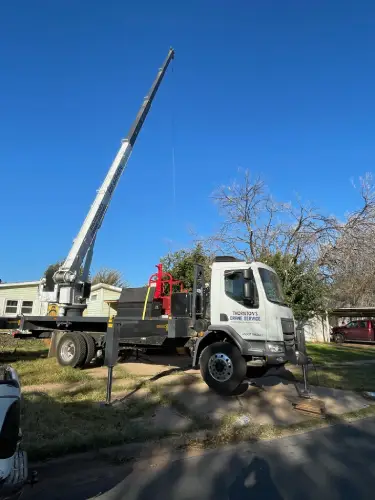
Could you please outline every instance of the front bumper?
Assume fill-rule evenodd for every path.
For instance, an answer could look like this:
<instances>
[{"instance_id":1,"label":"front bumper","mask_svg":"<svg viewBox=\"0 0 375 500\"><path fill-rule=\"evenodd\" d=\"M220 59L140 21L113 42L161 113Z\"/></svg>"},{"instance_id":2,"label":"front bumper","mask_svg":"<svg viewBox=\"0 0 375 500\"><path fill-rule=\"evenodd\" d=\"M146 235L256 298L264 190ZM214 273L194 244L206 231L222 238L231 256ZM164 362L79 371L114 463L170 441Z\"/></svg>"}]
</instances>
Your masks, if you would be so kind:
<instances>
[{"instance_id":1,"label":"front bumper","mask_svg":"<svg viewBox=\"0 0 375 500\"><path fill-rule=\"evenodd\" d=\"M281 341L280 342L266 341L250 341L247 350L243 354L251 356L255 359L264 359L265 364L272 365L280 365L284 364L288 362L295 363L296 361L296 354L294 344L293 346L289 346L285 343ZM277 345L279 347L276 353L275 348L271 349L269 344Z\"/></svg>"},{"instance_id":2,"label":"front bumper","mask_svg":"<svg viewBox=\"0 0 375 500\"><path fill-rule=\"evenodd\" d=\"M265 352L265 356L266 364L271 365L278 365L285 364L288 360L285 352L283 353L269 353Z\"/></svg>"},{"instance_id":3,"label":"front bumper","mask_svg":"<svg viewBox=\"0 0 375 500\"><path fill-rule=\"evenodd\" d=\"M14 454L13 460L13 466L11 472L5 480L0 483L0 500L13 500L18 499L23 487L27 481L28 475L28 470L27 455L25 451L19 451Z\"/></svg>"}]
</instances>

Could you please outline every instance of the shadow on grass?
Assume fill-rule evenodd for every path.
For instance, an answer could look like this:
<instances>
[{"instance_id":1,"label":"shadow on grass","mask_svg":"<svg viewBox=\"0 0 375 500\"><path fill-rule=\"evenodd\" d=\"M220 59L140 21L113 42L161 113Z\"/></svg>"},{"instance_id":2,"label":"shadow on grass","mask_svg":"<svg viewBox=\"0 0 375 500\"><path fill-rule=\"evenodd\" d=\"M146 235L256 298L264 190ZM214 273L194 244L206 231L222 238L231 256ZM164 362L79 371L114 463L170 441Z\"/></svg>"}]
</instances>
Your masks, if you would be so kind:
<instances>
[{"instance_id":1,"label":"shadow on grass","mask_svg":"<svg viewBox=\"0 0 375 500\"><path fill-rule=\"evenodd\" d=\"M262 445L258 439L281 437L287 433L308 431L314 426L323 426L326 422L316 419L285 426L260 425L254 420L248 426L238 427L226 421L215 426L207 420L207 401L215 397L211 391L198 392L199 380L193 373L186 385L169 378L168 385L178 385L178 399L173 396L163 400L158 398L159 390L156 382L170 375L186 372L187 368L170 368L142 381L116 406L104 407L84 399L92 396L93 384L75 388L73 393L53 396L39 393L25 394L24 425L25 447L33 460L127 443L147 442L147 449L142 456L150 458L158 451L159 444L152 442L166 436L183 436L184 432L201 428L210 431L195 441L190 434L186 439L185 445L181 445L178 459L172 456L174 449L172 445L167 446L170 459L162 461L163 465L154 466L155 460L142 468L135 467L135 459L139 458L139 451L125 452L123 456L116 454L117 466L113 460L95 459L88 462L72 459L69 466L46 469L46 481L24 498L37 498L81 500L94 497L113 500L146 500L160 498L167 500L180 500L182 486L185 499L220 500L233 500L251 498L319 498L347 498L336 495L337 491L351 494L348 498L367 498L366 494L375 488L374 474L371 470L364 481L359 481L359 466L362 474L374 454L374 444L370 451L367 446L374 441L375 429L350 432L346 440L347 426L325 429L313 439L305 440L295 437L290 445ZM176 428L162 429L153 427L146 417L135 423L134 418L151 415L163 402L167 402L173 408L190 415L202 415L202 419L192 420L192 427L182 432ZM252 379L263 391L266 386L294 384L296 380L293 373L284 368L277 371L277 377L271 372L260 380ZM192 459L190 455L191 445L206 449L229 443L243 443L232 450L215 450ZM244 383L240 393L230 398L218 398L219 403L225 411L248 388ZM269 405L265 409L276 422L281 421L277 406ZM329 417L328 424L338 424L343 421L337 417ZM151 390L151 398L139 391L146 387ZM105 396L102 388L96 396ZM292 449L293 453L289 457L287 449Z\"/></svg>"},{"instance_id":2,"label":"shadow on grass","mask_svg":"<svg viewBox=\"0 0 375 500\"><path fill-rule=\"evenodd\" d=\"M8 363L20 361L33 361L39 359L47 358L48 354L48 350L29 350L31 351L23 350L17 350L12 351L0 352L0 363Z\"/></svg>"},{"instance_id":3,"label":"shadow on grass","mask_svg":"<svg viewBox=\"0 0 375 500\"><path fill-rule=\"evenodd\" d=\"M99 404L105 400L105 385L95 380L78 382L77 386L67 390L58 390L47 393L42 391L24 393L24 407L23 411L25 440L31 459L42 459L69 453L110 446L116 444L148 439L174 433L175 429L166 426L167 431L160 427L154 427L150 424L152 415L162 406L167 406L178 414L189 419L191 425L184 428L184 432L194 429L212 429L215 424L206 413L213 408L206 405L214 403L214 407L228 404L228 410L233 411L232 402L236 404L238 395L244 394L248 387L246 382L239 387L238 393L231 398L226 398L215 395L204 385L204 393L195 388L195 383L199 384L202 380L190 375L191 383L183 385L177 376L175 382L179 385L177 394L169 392L174 383L173 377L166 385L153 385L154 382L174 373L184 373L184 369L172 368L164 371L139 383L122 398L113 397L113 405L105 408ZM230 441L234 438L226 430L221 439ZM145 417L139 423L133 421L137 417ZM265 411L275 412L270 404ZM258 429L254 429L254 435L258 434ZM263 383L267 383L267 379L262 379ZM140 391L146 387L148 391Z\"/></svg>"},{"instance_id":4,"label":"shadow on grass","mask_svg":"<svg viewBox=\"0 0 375 500\"><path fill-rule=\"evenodd\" d=\"M160 430L156 432L149 428L136 423L130 419L142 415L158 404L148 401L139 401L130 408L107 406L83 400L69 401L69 395L62 396L60 399L44 392L24 393L23 400L22 422L24 438L23 446L27 451L31 460L42 460L66 454L98 449L122 443L146 440L153 437L159 437L164 434ZM81 388L79 396L84 397L86 393L85 388Z\"/></svg>"},{"instance_id":5,"label":"shadow on grass","mask_svg":"<svg viewBox=\"0 0 375 500\"><path fill-rule=\"evenodd\" d=\"M25 500L33 500L44 498L51 500L82 500L95 497L101 500L153 500L161 498L165 500L244 500L252 498L266 498L270 500L295 499L315 500L319 498L336 498L342 500L357 498L372 498L375 487L375 469L367 466L372 462L375 449L375 422L370 420L355 426L342 425L341 418L334 418L330 423L337 424L323 429L262 443L251 438L235 446L195 452L189 447L180 446L177 454L173 443L168 441L164 443L149 441L147 446L132 446L119 450L115 450L89 457L71 457L67 462L47 464L39 469L40 481L32 490L25 491ZM138 438L130 433L123 438L134 442ZM82 410L82 406L77 403L77 411ZM102 428L99 420L98 431Z\"/></svg>"}]
</instances>

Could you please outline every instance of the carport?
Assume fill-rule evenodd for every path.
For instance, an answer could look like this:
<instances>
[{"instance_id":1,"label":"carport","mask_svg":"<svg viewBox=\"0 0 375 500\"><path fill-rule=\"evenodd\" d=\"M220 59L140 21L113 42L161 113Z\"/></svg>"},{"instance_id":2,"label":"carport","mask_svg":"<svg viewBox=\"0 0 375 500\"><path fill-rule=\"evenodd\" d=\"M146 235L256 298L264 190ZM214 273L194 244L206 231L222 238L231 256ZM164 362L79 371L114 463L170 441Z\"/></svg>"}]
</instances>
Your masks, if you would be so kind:
<instances>
[{"instance_id":1,"label":"carport","mask_svg":"<svg viewBox=\"0 0 375 500\"><path fill-rule=\"evenodd\" d=\"M336 308L330 311L329 312L329 321L331 326L337 326L339 318L347 318L366 319L375 318L375 306L370 307L352 307ZM331 321L335 319L337 321Z\"/></svg>"},{"instance_id":2,"label":"carport","mask_svg":"<svg viewBox=\"0 0 375 500\"><path fill-rule=\"evenodd\" d=\"M368 307L349 307L335 308L325 313L327 314L320 316L316 316L304 323L297 324L297 330L303 330L306 340L312 342L330 342L330 336L331 327L341 325L342 321L339 320L345 320L346 324L350 318L360 319L375 318L375 306Z\"/></svg>"}]
</instances>

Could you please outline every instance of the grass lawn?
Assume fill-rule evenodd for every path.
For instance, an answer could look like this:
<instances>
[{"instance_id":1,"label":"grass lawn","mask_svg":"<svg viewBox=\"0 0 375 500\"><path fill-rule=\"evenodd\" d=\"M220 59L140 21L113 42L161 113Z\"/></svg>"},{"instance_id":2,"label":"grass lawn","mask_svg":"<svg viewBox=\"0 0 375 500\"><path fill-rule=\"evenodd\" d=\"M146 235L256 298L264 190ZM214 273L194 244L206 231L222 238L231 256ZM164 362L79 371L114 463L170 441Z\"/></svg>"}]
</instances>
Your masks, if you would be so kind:
<instances>
[{"instance_id":1,"label":"grass lawn","mask_svg":"<svg viewBox=\"0 0 375 500\"><path fill-rule=\"evenodd\" d=\"M375 360L375 348L365 345L361 346L347 345L340 346L333 344L307 344L308 354L312 357L313 362L316 366L316 371L312 365L309 369L309 380L312 385L318 385L338 389L358 391L375 391L375 364L351 365L330 365L330 363L338 363L371 360ZM302 380L302 377L300 368L288 365L288 369L295 375L298 380Z\"/></svg>"},{"instance_id":2,"label":"grass lawn","mask_svg":"<svg viewBox=\"0 0 375 500\"><path fill-rule=\"evenodd\" d=\"M146 379L126 373L125 365L119 364L114 368L113 398L123 397L127 393L138 386L143 386L143 390L138 392L140 397L134 398L127 405L105 407L103 403L106 396L106 369L81 370L58 366L55 358L47 358L48 348L43 341L32 339L15 339L6 335L0 335L0 362L11 364L17 371L21 382L23 397L23 411L22 428L24 436L23 444L31 460L42 459L74 452L96 449L122 443L164 437L165 431L158 429L153 429L144 424L157 408L170 403L158 391L154 386L150 392ZM137 420L141 417L145 417L145 421Z\"/></svg>"},{"instance_id":3,"label":"grass lawn","mask_svg":"<svg viewBox=\"0 0 375 500\"><path fill-rule=\"evenodd\" d=\"M109 446L121 443L147 439L156 436L153 431L135 422L134 418L145 414L160 404L157 398L145 398L128 407L118 406L104 407L99 403L105 401L105 381L91 381L78 386L75 390L68 393L64 390L51 390L47 392L25 392L23 418L24 446L31 459L40 459L63 454Z\"/></svg>"},{"instance_id":4,"label":"grass lawn","mask_svg":"<svg viewBox=\"0 0 375 500\"><path fill-rule=\"evenodd\" d=\"M42 340L32 339L15 339L8 335L0 335L0 362L11 364L16 370L20 378L22 387L24 386L49 383L72 383L91 379L85 371L76 370L69 367L65 368L60 367L53 358L47 358L48 351L48 347Z\"/></svg>"},{"instance_id":5,"label":"grass lawn","mask_svg":"<svg viewBox=\"0 0 375 500\"><path fill-rule=\"evenodd\" d=\"M362 346L349 344L339 345L333 343L323 344L309 343L307 346L308 354L312 357L315 364L318 365L323 365L326 363L334 363L358 361L375 359L375 346L364 345Z\"/></svg>"},{"instance_id":6,"label":"grass lawn","mask_svg":"<svg viewBox=\"0 0 375 500\"><path fill-rule=\"evenodd\" d=\"M47 458L77 451L85 451L133 441L144 441L163 437L167 432L148 425L151 415L163 405L171 406L181 413L189 410L179 407L174 400L166 400L156 384L150 385L147 379L126 373L126 364L116 365L113 389L114 397L122 397L136 386L143 386L142 390L137 392L138 397L130 400L127 405L104 407L99 403L105 401L106 378L105 369L83 370L60 367L54 358L47 358L48 348L43 341L31 339L23 340L0 334L0 362L11 363L20 376L23 392L23 420L24 446L32 460ZM342 389L367 390L375 389L375 365L318 368L319 384ZM256 439L278 437L287 433L303 430L322 424L316 419L310 423L296 425L283 428L272 426L251 426L240 430L229 420L216 428L207 442L207 446L243 439ZM317 365L323 365L327 362L351 361L375 358L375 349L366 347L309 344L307 349ZM190 430L209 428L208 424L193 419ZM348 418L371 415L375 413L375 408L371 407ZM316 384L315 373L311 370L310 379L312 384Z\"/></svg>"},{"instance_id":7,"label":"grass lawn","mask_svg":"<svg viewBox=\"0 0 375 500\"><path fill-rule=\"evenodd\" d=\"M361 366L349 366L319 367L315 370L311 365L309 368L309 383L312 385L317 385L336 389L349 390L360 392L367 391L375 391L375 365L363 365ZM302 381L302 375L300 367L288 366L288 369L293 373L297 380Z\"/></svg>"}]
</instances>

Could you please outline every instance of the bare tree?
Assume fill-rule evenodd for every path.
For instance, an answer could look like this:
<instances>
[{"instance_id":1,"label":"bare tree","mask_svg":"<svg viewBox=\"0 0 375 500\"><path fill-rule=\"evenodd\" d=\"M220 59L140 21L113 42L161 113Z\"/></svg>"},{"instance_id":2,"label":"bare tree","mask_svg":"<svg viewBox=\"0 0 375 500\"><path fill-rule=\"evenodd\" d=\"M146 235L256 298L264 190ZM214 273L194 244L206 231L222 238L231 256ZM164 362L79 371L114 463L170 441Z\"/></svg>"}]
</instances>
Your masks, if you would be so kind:
<instances>
[{"instance_id":1,"label":"bare tree","mask_svg":"<svg viewBox=\"0 0 375 500\"><path fill-rule=\"evenodd\" d=\"M360 179L358 192L361 200L359 208L346 214L342 221L334 215L326 215L316 207L299 199L292 203L279 202L274 199L261 178L252 178L247 170L242 179L227 186L222 186L214 192L213 197L223 221L217 233L203 242L215 252L227 253L251 260L267 260L267 256L279 254L289 259L291 266L301 262L310 263L325 282L330 284L331 296L331 305L360 305L375 304L375 191L372 177L369 173Z\"/></svg>"},{"instance_id":2,"label":"bare tree","mask_svg":"<svg viewBox=\"0 0 375 500\"><path fill-rule=\"evenodd\" d=\"M347 215L345 221L338 226L336 240L325 248L321 256L322 263L332 282L332 295L334 303L341 306L360 306L373 305L375 300L375 193L372 176L367 173L360 181L358 190L361 198L361 207Z\"/></svg>"},{"instance_id":3,"label":"bare tree","mask_svg":"<svg viewBox=\"0 0 375 500\"><path fill-rule=\"evenodd\" d=\"M252 180L248 171L245 171L243 180L234 182L228 186L222 186L213 194L213 198L223 219L220 229L213 237L209 238L210 245L219 251L238 255L246 259L256 260L267 254L281 253L291 255L295 261L302 257L316 258L320 253L320 249L335 239L337 223L335 218L322 215L316 208L308 204L303 204L299 199L295 204L276 201L271 195L262 179L258 177Z\"/></svg>"}]
</instances>

